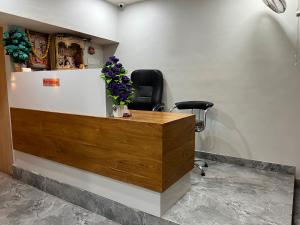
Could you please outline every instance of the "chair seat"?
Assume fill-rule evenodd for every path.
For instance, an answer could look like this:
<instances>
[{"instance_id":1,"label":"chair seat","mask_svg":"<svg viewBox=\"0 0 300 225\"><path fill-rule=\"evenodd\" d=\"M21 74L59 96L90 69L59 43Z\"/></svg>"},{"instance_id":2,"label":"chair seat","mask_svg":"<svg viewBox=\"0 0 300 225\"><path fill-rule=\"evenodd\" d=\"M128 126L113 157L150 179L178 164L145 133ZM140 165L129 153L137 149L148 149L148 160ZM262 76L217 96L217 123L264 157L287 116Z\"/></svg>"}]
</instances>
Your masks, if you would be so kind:
<instances>
[{"instance_id":1,"label":"chair seat","mask_svg":"<svg viewBox=\"0 0 300 225\"><path fill-rule=\"evenodd\" d=\"M179 110L190 109L194 109L207 110L209 108L213 107L214 104L210 102L204 101L182 101L184 102L179 102L175 103L175 105Z\"/></svg>"},{"instance_id":2,"label":"chair seat","mask_svg":"<svg viewBox=\"0 0 300 225\"><path fill-rule=\"evenodd\" d=\"M129 109L136 110L144 110L151 111L155 105L152 103L150 98L146 98L140 97L139 98L135 98L135 99L132 103L131 102L128 106Z\"/></svg>"},{"instance_id":3,"label":"chair seat","mask_svg":"<svg viewBox=\"0 0 300 225\"><path fill-rule=\"evenodd\" d=\"M142 103L147 104L153 104L152 101L151 97L136 97L135 99L134 97L134 102L140 104L144 104Z\"/></svg>"}]
</instances>

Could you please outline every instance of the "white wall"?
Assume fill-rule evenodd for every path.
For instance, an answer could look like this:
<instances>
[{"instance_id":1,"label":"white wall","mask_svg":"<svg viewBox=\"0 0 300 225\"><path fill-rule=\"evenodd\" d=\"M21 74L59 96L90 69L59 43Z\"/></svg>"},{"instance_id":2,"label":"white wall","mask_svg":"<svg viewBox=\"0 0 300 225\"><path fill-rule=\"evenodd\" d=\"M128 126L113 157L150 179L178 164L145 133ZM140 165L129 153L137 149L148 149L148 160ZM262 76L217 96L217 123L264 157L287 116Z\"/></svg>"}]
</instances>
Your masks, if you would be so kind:
<instances>
[{"instance_id":1,"label":"white wall","mask_svg":"<svg viewBox=\"0 0 300 225\"><path fill-rule=\"evenodd\" d=\"M23 17L45 23L88 34L107 39L117 41L117 26L119 10L114 6L103 0L27 0L0 0L0 12L2 12Z\"/></svg>"},{"instance_id":2,"label":"white wall","mask_svg":"<svg viewBox=\"0 0 300 225\"><path fill-rule=\"evenodd\" d=\"M103 59L104 59L103 52L103 46L98 44L90 43L92 42L87 42L85 45L83 56L84 64L89 66L87 67L90 68L98 68L104 64ZM93 55L91 55L88 53L88 49L90 46L94 47L95 51L95 54Z\"/></svg>"},{"instance_id":3,"label":"white wall","mask_svg":"<svg viewBox=\"0 0 300 225\"><path fill-rule=\"evenodd\" d=\"M176 101L187 100L208 100L215 103L215 109L210 113L208 128L197 147L209 152L238 157L298 166L298 178L300 178L300 66L294 66L294 59L296 32L296 1L288 1L288 10L286 14L278 15L272 12L259 0L153 0L128 6L121 14L119 39L120 43L116 53L130 71L141 68L156 68L161 70L164 74L166 81L165 99L169 107Z\"/></svg>"}]
</instances>

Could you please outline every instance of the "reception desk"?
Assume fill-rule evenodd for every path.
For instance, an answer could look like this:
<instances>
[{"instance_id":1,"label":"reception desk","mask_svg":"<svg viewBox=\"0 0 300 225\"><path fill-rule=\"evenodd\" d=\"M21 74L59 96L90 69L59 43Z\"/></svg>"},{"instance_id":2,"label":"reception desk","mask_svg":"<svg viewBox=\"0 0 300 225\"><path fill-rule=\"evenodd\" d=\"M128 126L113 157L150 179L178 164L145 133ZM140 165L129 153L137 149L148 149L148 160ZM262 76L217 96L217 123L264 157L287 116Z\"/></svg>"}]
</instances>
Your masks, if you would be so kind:
<instances>
[{"instance_id":1,"label":"reception desk","mask_svg":"<svg viewBox=\"0 0 300 225\"><path fill-rule=\"evenodd\" d=\"M11 108L12 133L14 149L37 156L118 180L140 186L158 192L163 192L187 173L193 168L194 150L194 116L172 113L132 111L132 117L127 119L119 119L84 116L40 111L23 109Z\"/></svg>"},{"instance_id":2,"label":"reception desk","mask_svg":"<svg viewBox=\"0 0 300 225\"><path fill-rule=\"evenodd\" d=\"M99 70L69 72L65 71L39 72L14 74L10 91L11 115L12 134L15 159L14 165L21 168L92 192L134 208L159 216L163 213L183 195L190 188L189 173L193 166L195 137L194 133L195 119L194 115L162 112L131 111L133 117L125 118L111 118L108 112L106 100L104 83L98 78ZM51 78L56 77L62 81L59 87L43 87L42 82L43 78ZM81 88L81 90L72 89L72 87Z\"/></svg>"}]
</instances>

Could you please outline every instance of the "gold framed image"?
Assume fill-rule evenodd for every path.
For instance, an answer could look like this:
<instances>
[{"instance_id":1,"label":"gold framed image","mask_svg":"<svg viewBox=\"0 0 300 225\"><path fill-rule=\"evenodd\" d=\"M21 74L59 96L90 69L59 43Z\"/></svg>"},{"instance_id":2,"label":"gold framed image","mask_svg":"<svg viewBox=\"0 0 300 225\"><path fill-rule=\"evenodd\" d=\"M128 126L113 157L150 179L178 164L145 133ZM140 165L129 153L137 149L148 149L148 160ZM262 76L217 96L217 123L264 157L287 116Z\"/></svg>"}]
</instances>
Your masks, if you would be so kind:
<instances>
[{"instance_id":1,"label":"gold framed image","mask_svg":"<svg viewBox=\"0 0 300 225\"><path fill-rule=\"evenodd\" d=\"M32 53L30 54L29 63L30 68L34 70L45 70L49 69L50 63L49 51L51 42L51 38L50 34L47 34L29 30L26 30L26 32L30 42L32 43Z\"/></svg>"}]
</instances>

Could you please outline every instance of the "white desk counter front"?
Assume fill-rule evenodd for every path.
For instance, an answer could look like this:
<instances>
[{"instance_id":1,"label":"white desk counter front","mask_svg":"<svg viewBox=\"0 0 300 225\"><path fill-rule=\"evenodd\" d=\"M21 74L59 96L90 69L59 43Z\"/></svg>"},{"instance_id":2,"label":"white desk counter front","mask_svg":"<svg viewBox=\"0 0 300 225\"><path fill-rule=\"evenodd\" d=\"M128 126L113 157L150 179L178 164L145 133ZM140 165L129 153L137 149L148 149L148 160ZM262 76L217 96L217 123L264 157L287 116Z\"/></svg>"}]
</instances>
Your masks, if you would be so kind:
<instances>
[{"instance_id":1,"label":"white desk counter front","mask_svg":"<svg viewBox=\"0 0 300 225\"><path fill-rule=\"evenodd\" d=\"M105 117L107 114L105 83L100 77L101 71L100 69L87 69L85 70L70 70L48 71L13 73L8 81L9 83L9 95L10 107L45 111L54 112L93 116ZM44 86L44 79L49 82L53 79L58 79L59 83L59 86Z\"/></svg>"}]
</instances>

